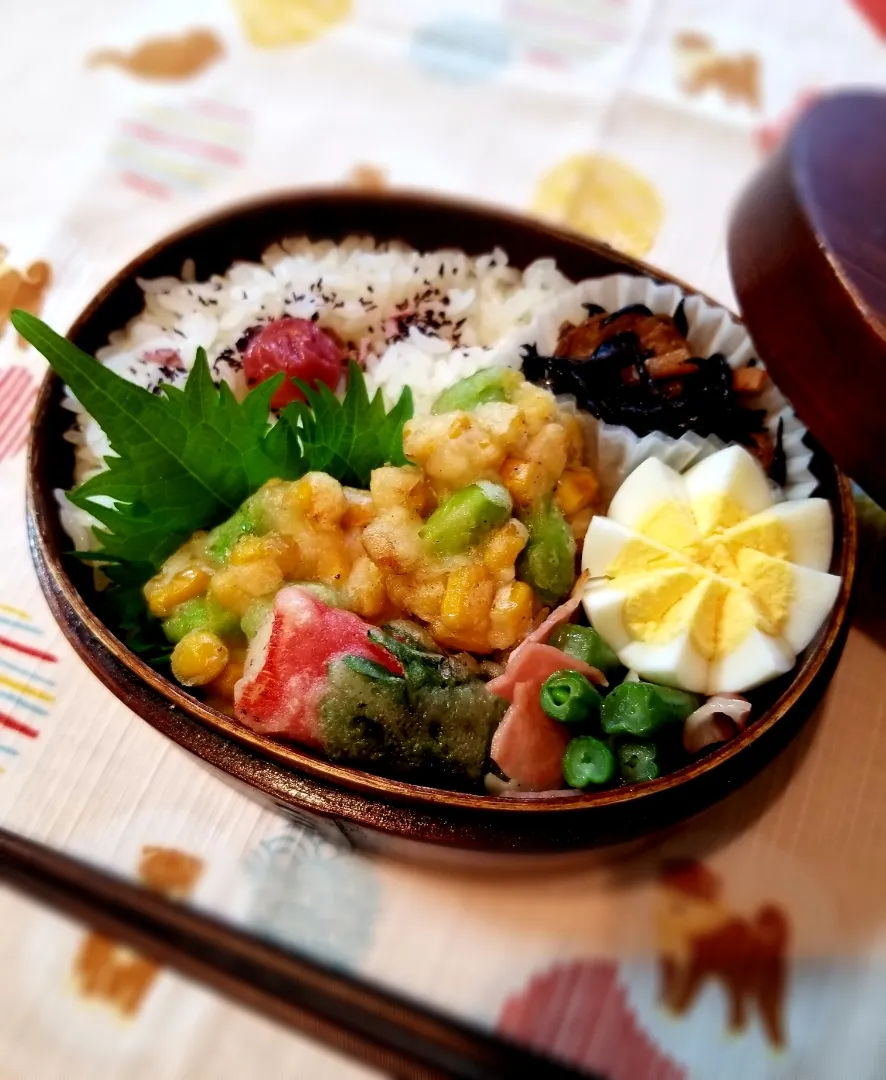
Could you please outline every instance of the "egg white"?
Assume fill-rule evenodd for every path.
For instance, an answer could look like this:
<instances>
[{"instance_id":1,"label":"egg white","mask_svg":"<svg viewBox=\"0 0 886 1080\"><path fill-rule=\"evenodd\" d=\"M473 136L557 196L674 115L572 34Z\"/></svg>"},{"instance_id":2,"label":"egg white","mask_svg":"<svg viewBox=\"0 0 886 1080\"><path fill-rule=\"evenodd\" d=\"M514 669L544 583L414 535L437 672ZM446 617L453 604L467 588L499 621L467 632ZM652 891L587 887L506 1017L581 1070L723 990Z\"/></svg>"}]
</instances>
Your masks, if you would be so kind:
<instances>
[{"instance_id":1,"label":"egg white","mask_svg":"<svg viewBox=\"0 0 886 1080\"><path fill-rule=\"evenodd\" d=\"M707 674L706 693L710 695L727 692L738 693L752 689L792 669L796 657L785 640L765 634L755 627L736 648L722 657L711 662Z\"/></svg>"},{"instance_id":2,"label":"egg white","mask_svg":"<svg viewBox=\"0 0 886 1080\"><path fill-rule=\"evenodd\" d=\"M688 505L689 500L683 480L679 474L656 458L647 458L624 481L613 498L608 511L608 518L628 528L635 528L652 514L662 504L672 501Z\"/></svg>"},{"instance_id":3,"label":"egg white","mask_svg":"<svg viewBox=\"0 0 886 1080\"><path fill-rule=\"evenodd\" d=\"M833 552L833 515L829 503L824 498L810 498L801 500L780 502L759 514L747 519L738 526L723 533L723 539L727 540L736 533L753 527L757 520L764 521L774 518L781 524L787 534L790 548L788 558L792 563L820 571L827 571L830 566Z\"/></svg>"}]
</instances>

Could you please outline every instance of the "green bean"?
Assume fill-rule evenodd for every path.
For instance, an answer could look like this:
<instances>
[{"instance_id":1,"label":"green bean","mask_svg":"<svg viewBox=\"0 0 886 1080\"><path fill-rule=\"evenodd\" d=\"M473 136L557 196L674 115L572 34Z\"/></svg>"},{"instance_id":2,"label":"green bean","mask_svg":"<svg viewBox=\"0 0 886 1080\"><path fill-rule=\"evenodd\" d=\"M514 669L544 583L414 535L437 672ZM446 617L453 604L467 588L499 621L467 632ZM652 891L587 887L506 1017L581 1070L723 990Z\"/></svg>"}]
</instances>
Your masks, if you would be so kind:
<instances>
[{"instance_id":1,"label":"green bean","mask_svg":"<svg viewBox=\"0 0 886 1080\"><path fill-rule=\"evenodd\" d=\"M563 723L579 723L599 714L602 699L599 693L584 675L574 670L564 669L549 676L542 685L540 696L541 707L548 716Z\"/></svg>"},{"instance_id":2,"label":"green bean","mask_svg":"<svg viewBox=\"0 0 886 1080\"><path fill-rule=\"evenodd\" d=\"M437 553L441 555L460 554L476 544L489 532L509 519L512 508L512 501L506 487L489 481L479 481L454 493L429 517L421 532L421 536L434 546Z\"/></svg>"},{"instance_id":3,"label":"green bean","mask_svg":"<svg viewBox=\"0 0 886 1080\"><path fill-rule=\"evenodd\" d=\"M195 597L178 605L170 616L163 621L162 626L165 635L171 642L176 643L192 630L209 630L221 637L229 637L237 633L240 628L238 618L209 596Z\"/></svg>"},{"instance_id":4,"label":"green bean","mask_svg":"<svg viewBox=\"0 0 886 1080\"><path fill-rule=\"evenodd\" d=\"M546 604L552 605L563 599L569 592L575 580L575 541L570 528L559 508L548 498L523 519L529 531L529 539L518 561L517 576L530 585Z\"/></svg>"},{"instance_id":5,"label":"green bean","mask_svg":"<svg viewBox=\"0 0 886 1080\"><path fill-rule=\"evenodd\" d=\"M500 367L489 367L460 380L440 394L432 407L432 413L439 414L457 410L471 411L481 404L492 402L504 402L509 401L514 388L520 380L519 374L514 370Z\"/></svg>"},{"instance_id":6,"label":"green bean","mask_svg":"<svg viewBox=\"0 0 886 1080\"><path fill-rule=\"evenodd\" d=\"M590 627L571 624L567 624L557 628L549 639L549 644L601 671L611 681L623 669L617 656L597 631Z\"/></svg>"},{"instance_id":7,"label":"green bean","mask_svg":"<svg viewBox=\"0 0 886 1080\"><path fill-rule=\"evenodd\" d=\"M601 708L601 721L604 732L611 735L644 737L652 734L664 725L671 723L682 723L699 705L699 698L695 695L668 687L642 682L625 682L613 689L606 697Z\"/></svg>"},{"instance_id":8,"label":"green bean","mask_svg":"<svg viewBox=\"0 0 886 1080\"><path fill-rule=\"evenodd\" d=\"M565 781L570 787L584 788L590 785L599 786L606 784L613 778L615 767L615 759L613 753L604 742L591 736L579 736L569 742L564 755L562 768Z\"/></svg>"},{"instance_id":9,"label":"green bean","mask_svg":"<svg viewBox=\"0 0 886 1080\"><path fill-rule=\"evenodd\" d=\"M618 755L621 777L628 784L649 781L655 779L660 775L659 768L656 760L657 748L653 742L624 742L618 748Z\"/></svg>"}]
</instances>

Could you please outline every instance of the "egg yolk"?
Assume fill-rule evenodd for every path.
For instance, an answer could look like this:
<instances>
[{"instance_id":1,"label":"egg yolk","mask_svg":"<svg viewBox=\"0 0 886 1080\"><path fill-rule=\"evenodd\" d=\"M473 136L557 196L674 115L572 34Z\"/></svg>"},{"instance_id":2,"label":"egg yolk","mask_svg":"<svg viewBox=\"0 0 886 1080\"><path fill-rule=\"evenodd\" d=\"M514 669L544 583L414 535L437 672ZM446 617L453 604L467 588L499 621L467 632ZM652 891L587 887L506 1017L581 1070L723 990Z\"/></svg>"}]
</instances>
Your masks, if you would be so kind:
<instances>
[{"instance_id":1,"label":"egg yolk","mask_svg":"<svg viewBox=\"0 0 886 1080\"><path fill-rule=\"evenodd\" d=\"M705 539L686 552L687 557L700 564L712 572L732 580L739 580L739 574L738 567L735 561L735 552L719 535Z\"/></svg>"},{"instance_id":2,"label":"egg yolk","mask_svg":"<svg viewBox=\"0 0 886 1080\"><path fill-rule=\"evenodd\" d=\"M625 591L624 623L633 638L646 643L666 643L689 631L694 648L708 661L717 660L735 650L755 627L772 636L782 633L796 592L791 564L784 560L790 545L787 531L778 519L761 516L745 520L747 514L730 496L714 495L687 504L676 501L663 502L642 523L635 538L626 543L607 572Z\"/></svg>"},{"instance_id":3,"label":"egg yolk","mask_svg":"<svg viewBox=\"0 0 886 1080\"><path fill-rule=\"evenodd\" d=\"M662 545L679 551L689 547L699 540L699 532L692 511L688 504L672 500L661 504L639 524L638 532Z\"/></svg>"},{"instance_id":4,"label":"egg yolk","mask_svg":"<svg viewBox=\"0 0 886 1080\"><path fill-rule=\"evenodd\" d=\"M740 523L748 516L743 507L726 493L712 493L693 500L692 509L697 526L702 536L707 537L714 533L722 532Z\"/></svg>"},{"instance_id":5,"label":"egg yolk","mask_svg":"<svg viewBox=\"0 0 886 1080\"><path fill-rule=\"evenodd\" d=\"M668 568L678 567L682 564L675 555L640 539L636 538L631 540L622 547L617 557L607 569L608 576L613 577Z\"/></svg>"},{"instance_id":6,"label":"egg yolk","mask_svg":"<svg viewBox=\"0 0 886 1080\"><path fill-rule=\"evenodd\" d=\"M794 571L789 563L752 549L743 549L738 554L738 566L742 584L752 593L758 608L760 629L771 635L777 635L781 633L786 623L790 607L796 593Z\"/></svg>"},{"instance_id":7,"label":"egg yolk","mask_svg":"<svg viewBox=\"0 0 886 1080\"><path fill-rule=\"evenodd\" d=\"M691 618L693 605L686 602L700 581L700 575L686 570L669 570L653 575L645 575L628 586L623 617L626 626L636 639L648 642L664 642L672 640L686 628Z\"/></svg>"},{"instance_id":8,"label":"egg yolk","mask_svg":"<svg viewBox=\"0 0 886 1080\"><path fill-rule=\"evenodd\" d=\"M750 548L780 559L791 560L792 553L789 533L781 521L774 517L766 517L762 513L730 529L722 537L724 543L727 544L735 557L740 550Z\"/></svg>"}]
</instances>

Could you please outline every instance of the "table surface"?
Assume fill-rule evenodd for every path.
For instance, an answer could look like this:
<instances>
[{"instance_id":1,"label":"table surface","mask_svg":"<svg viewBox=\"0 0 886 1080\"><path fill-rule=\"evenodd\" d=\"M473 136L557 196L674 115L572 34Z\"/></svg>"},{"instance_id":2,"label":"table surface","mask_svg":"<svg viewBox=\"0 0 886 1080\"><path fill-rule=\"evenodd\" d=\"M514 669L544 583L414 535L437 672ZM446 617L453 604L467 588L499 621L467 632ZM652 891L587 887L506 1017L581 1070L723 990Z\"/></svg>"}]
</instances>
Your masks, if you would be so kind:
<instances>
[{"instance_id":1,"label":"table surface","mask_svg":"<svg viewBox=\"0 0 886 1080\"><path fill-rule=\"evenodd\" d=\"M0 824L319 957L611 1077L882 1077L885 1051L886 726L882 560L876 560L880 514L862 503L865 543L856 615L844 655L824 702L789 749L754 781L693 821L631 849L594 855L570 874L495 877L426 870L340 851L235 791L128 711L79 663L49 615L30 564L22 510L28 414L43 362L7 330L0 338L0 613ZM886 85L886 5L880 0L809 0L804 5L708 0L163 0L133 6L93 0L23 5L4 0L0 241L9 264L0 276L0 307L38 300L48 321L65 327L103 281L150 242L189 218L244 195L289 186L339 182L429 188L535 211L623 246L732 305L724 248L728 206L805 99L846 83ZM359 1077L369 1073L7 892L0 892L0 1077ZM660 976L666 956L696 963L698 991L680 1016L662 1006ZM667 888L660 870L674 856L695 860L710 889L705 901Z\"/></svg>"}]
</instances>

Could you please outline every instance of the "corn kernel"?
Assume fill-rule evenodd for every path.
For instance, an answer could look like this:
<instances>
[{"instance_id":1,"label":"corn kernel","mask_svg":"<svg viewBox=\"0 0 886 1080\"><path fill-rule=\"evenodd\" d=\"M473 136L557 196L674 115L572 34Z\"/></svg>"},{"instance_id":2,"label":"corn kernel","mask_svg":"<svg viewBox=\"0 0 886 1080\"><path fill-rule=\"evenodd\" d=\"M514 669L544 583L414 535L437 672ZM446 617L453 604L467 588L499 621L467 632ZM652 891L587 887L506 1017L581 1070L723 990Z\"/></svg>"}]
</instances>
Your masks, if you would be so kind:
<instances>
[{"instance_id":1,"label":"corn kernel","mask_svg":"<svg viewBox=\"0 0 886 1080\"><path fill-rule=\"evenodd\" d=\"M365 555L361 555L354 563L347 580L348 607L363 618L373 618L379 616L384 609L387 598L384 578L379 568Z\"/></svg>"},{"instance_id":2,"label":"corn kernel","mask_svg":"<svg viewBox=\"0 0 886 1080\"><path fill-rule=\"evenodd\" d=\"M428 508L430 492L421 469L414 466L385 466L372 471L370 479L370 490L373 503L376 511L383 511L404 508L420 516Z\"/></svg>"},{"instance_id":3,"label":"corn kernel","mask_svg":"<svg viewBox=\"0 0 886 1080\"><path fill-rule=\"evenodd\" d=\"M231 658L227 663L219 675L212 680L208 687L209 691L214 695L226 701L233 701L235 685L243 675L244 667L243 661Z\"/></svg>"},{"instance_id":4,"label":"corn kernel","mask_svg":"<svg viewBox=\"0 0 886 1080\"><path fill-rule=\"evenodd\" d=\"M487 540L483 548L483 559L485 567L493 574L497 574L512 567L528 540L528 531L524 525L516 519L512 518L503 526L492 534Z\"/></svg>"},{"instance_id":5,"label":"corn kernel","mask_svg":"<svg viewBox=\"0 0 886 1080\"><path fill-rule=\"evenodd\" d=\"M228 661L229 655L227 646L216 634L206 630L192 630L176 644L171 657L171 666L173 674L177 681L185 686L202 686L212 681L221 674Z\"/></svg>"},{"instance_id":6,"label":"corn kernel","mask_svg":"<svg viewBox=\"0 0 886 1080\"><path fill-rule=\"evenodd\" d=\"M504 463L500 472L502 482L508 490L517 505L523 508L528 508L553 488L553 480L546 468L536 462L528 462L509 457Z\"/></svg>"},{"instance_id":7,"label":"corn kernel","mask_svg":"<svg viewBox=\"0 0 886 1080\"><path fill-rule=\"evenodd\" d=\"M348 529L361 528L370 522L375 514L375 507L372 495L367 491L350 487L345 487L344 492L346 503L346 509L341 523L343 528Z\"/></svg>"},{"instance_id":8,"label":"corn kernel","mask_svg":"<svg viewBox=\"0 0 886 1080\"><path fill-rule=\"evenodd\" d=\"M176 573L168 579L161 573L150 580L144 587L144 593L150 612L161 619L170 615L174 608L185 601L201 595L205 592L210 582L210 575L200 566L191 566Z\"/></svg>"},{"instance_id":9,"label":"corn kernel","mask_svg":"<svg viewBox=\"0 0 886 1080\"><path fill-rule=\"evenodd\" d=\"M494 649L507 649L525 636L531 628L533 617L533 591L526 582L514 581L500 587L496 592L490 613L489 642Z\"/></svg>"},{"instance_id":10,"label":"corn kernel","mask_svg":"<svg viewBox=\"0 0 886 1080\"><path fill-rule=\"evenodd\" d=\"M287 497L287 502L296 507L309 520L320 528L331 529L338 526L347 508L345 495L341 484L328 474L320 472L309 472L294 483Z\"/></svg>"},{"instance_id":11,"label":"corn kernel","mask_svg":"<svg viewBox=\"0 0 886 1080\"><path fill-rule=\"evenodd\" d=\"M237 540L230 552L229 561L230 565L242 565L263 557L266 552L261 538L254 535L244 535Z\"/></svg>"},{"instance_id":12,"label":"corn kernel","mask_svg":"<svg viewBox=\"0 0 886 1080\"><path fill-rule=\"evenodd\" d=\"M303 569L301 553L299 546L295 539L288 535L277 533L269 533L261 538L261 547L262 555L273 559L277 564L284 577L289 580L297 579L303 576Z\"/></svg>"},{"instance_id":13,"label":"corn kernel","mask_svg":"<svg viewBox=\"0 0 886 1080\"><path fill-rule=\"evenodd\" d=\"M559 421L563 425L567 441L567 465L580 465L584 457L585 447L585 437L581 422L576 415L561 411Z\"/></svg>"},{"instance_id":14,"label":"corn kernel","mask_svg":"<svg viewBox=\"0 0 886 1080\"><path fill-rule=\"evenodd\" d=\"M556 486L555 499L565 516L570 517L594 503L599 495L599 483L594 473L588 468L566 469Z\"/></svg>"},{"instance_id":15,"label":"corn kernel","mask_svg":"<svg viewBox=\"0 0 886 1080\"><path fill-rule=\"evenodd\" d=\"M474 563L454 569L449 575L440 610L440 620L449 630L456 631L468 630L479 635L485 635L494 593L494 584L482 566Z\"/></svg>"},{"instance_id":16,"label":"corn kernel","mask_svg":"<svg viewBox=\"0 0 886 1080\"><path fill-rule=\"evenodd\" d=\"M594 515L594 511L591 507L587 507L568 519L568 523L575 539L579 541L583 540L588 530L591 521Z\"/></svg>"},{"instance_id":17,"label":"corn kernel","mask_svg":"<svg viewBox=\"0 0 886 1080\"><path fill-rule=\"evenodd\" d=\"M212 579L210 586L210 593L223 607L241 616L255 599L275 593L283 583L283 576L277 563L267 556L239 566L230 566L218 572Z\"/></svg>"}]
</instances>

